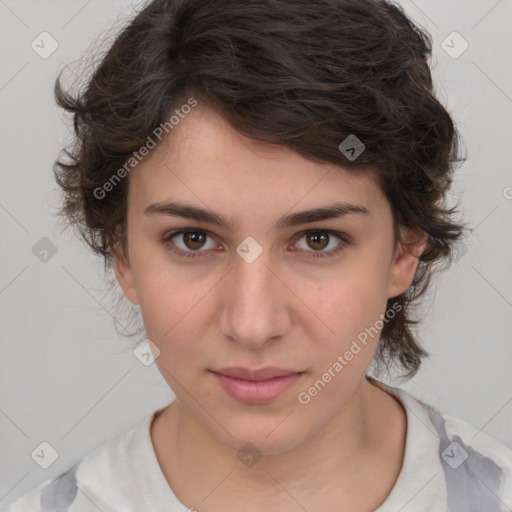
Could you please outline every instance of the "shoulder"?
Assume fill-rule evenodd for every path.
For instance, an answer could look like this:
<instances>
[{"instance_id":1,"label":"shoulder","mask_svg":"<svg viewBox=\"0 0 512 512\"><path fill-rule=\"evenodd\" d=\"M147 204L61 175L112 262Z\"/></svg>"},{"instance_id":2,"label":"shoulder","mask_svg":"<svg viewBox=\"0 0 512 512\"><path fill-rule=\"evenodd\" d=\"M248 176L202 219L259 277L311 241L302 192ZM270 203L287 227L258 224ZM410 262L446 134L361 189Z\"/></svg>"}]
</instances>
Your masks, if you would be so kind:
<instances>
[{"instance_id":1,"label":"shoulder","mask_svg":"<svg viewBox=\"0 0 512 512\"><path fill-rule=\"evenodd\" d=\"M444 459L452 457L452 451L459 450L459 445L463 450L460 457L466 459L466 454L474 456L478 454L483 463L485 458L510 475L512 472L512 449L496 439L462 419L445 412L443 412L431 407L430 417L442 441L448 442L453 445L450 450L446 450L443 454Z\"/></svg>"},{"instance_id":2,"label":"shoulder","mask_svg":"<svg viewBox=\"0 0 512 512\"><path fill-rule=\"evenodd\" d=\"M75 499L77 493L76 478L76 471L81 462L79 462L64 472L55 477L45 479L27 493L7 504L0 504L0 512L6 512L47 511L54 510L57 503L62 503L62 510L67 510L67 508ZM53 504L48 501L48 497L53 498Z\"/></svg>"},{"instance_id":3,"label":"shoulder","mask_svg":"<svg viewBox=\"0 0 512 512\"><path fill-rule=\"evenodd\" d=\"M482 431L463 419L440 410L416 398L411 398L416 402L427 412L431 423L434 427L440 440L440 457L453 469L468 462L468 466L473 468L479 476L485 470L490 471L493 467L499 469L504 477L510 477L512 473L512 449L496 439ZM478 460L480 464L473 464Z\"/></svg>"},{"instance_id":4,"label":"shoulder","mask_svg":"<svg viewBox=\"0 0 512 512\"><path fill-rule=\"evenodd\" d=\"M137 501L138 484L133 468L133 458L143 446L139 441L143 439L149 423L155 411L138 426L104 443L63 472L54 477L45 479L25 494L10 502L0 502L0 512L98 512L111 512L121 510L131 510L127 504Z\"/></svg>"},{"instance_id":5,"label":"shoulder","mask_svg":"<svg viewBox=\"0 0 512 512\"><path fill-rule=\"evenodd\" d=\"M390 388L400 400L406 409L409 421L422 421L431 433L423 436L434 437L437 450L437 466L442 469L446 486L447 502L451 506L448 510L486 510L493 511L510 510L512 506L512 450L504 444L462 419L442 411L413 396L402 389Z\"/></svg>"}]
</instances>

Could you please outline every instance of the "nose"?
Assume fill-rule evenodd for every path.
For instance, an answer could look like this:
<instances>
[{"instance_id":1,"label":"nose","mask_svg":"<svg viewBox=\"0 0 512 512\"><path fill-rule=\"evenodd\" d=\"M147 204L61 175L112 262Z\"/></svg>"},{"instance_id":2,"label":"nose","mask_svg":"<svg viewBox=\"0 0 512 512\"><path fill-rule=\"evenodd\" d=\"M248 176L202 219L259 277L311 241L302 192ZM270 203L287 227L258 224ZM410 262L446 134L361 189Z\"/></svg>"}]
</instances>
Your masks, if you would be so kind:
<instances>
[{"instance_id":1,"label":"nose","mask_svg":"<svg viewBox=\"0 0 512 512\"><path fill-rule=\"evenodd\" d=\"M229 339L248 348L259 348L269 340L283 337L291 325L291 297L292 293L285 283L284 276L279 275L279 270L274 268L268 251L263 251L255 260L245 259L237 253L234 258L233 267L226 277L226 281L222 285L220 305L219 328L222 334Z\"/></svg>"}]
</instances>

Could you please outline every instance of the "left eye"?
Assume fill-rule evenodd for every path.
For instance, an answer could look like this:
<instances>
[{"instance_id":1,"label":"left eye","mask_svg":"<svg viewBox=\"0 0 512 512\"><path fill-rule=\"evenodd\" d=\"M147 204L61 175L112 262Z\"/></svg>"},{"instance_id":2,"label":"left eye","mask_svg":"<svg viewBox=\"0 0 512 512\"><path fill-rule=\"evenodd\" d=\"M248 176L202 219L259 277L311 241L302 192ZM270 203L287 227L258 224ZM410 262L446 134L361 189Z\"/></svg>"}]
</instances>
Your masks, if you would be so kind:
<instances>
[{"instance_id":1,"label":"left eye","mask_svg":"<svg viewBox=\"0 0 512 512\"><path fill-rule=\"evenodd\" d=\"M336 254L342 249L344 244L346 241L341 233L325 230L317 230L315 231L310 231L303 233L299 240L306 239L306 242L310 248L313 248L313 252L320 254L315 254L312 256L330 256ZM322 250L330 246L333 237L338 240L338 244L328 250Z\"/></svg>"},{"instance_id":2,"label":"left eye","mask_svg":"<svg viewBox=\"0 0 512 512\"><path fill-rule=\"evenodd\" d=\"M163 243L167 244L170 250L180 256L191 258L200 257L202 253L215 248L215 244L208 233L204 230L192 229L183 229L166 234L162 239ZM312 257L328 257L333 256L342 250L345 244L349 244L347 238L343 233L327 230L310 230L300 234L297 242L295 242L294 247L298 246L300 240L305 239L307 246L298 248L311 253ZM323 250L331 245L332 238L338 239L338 243L328 250ZM211 241L209 248L206 242L209 237ZM173 241L175 237L181 244Z\"/></svg>"}]
</instances>

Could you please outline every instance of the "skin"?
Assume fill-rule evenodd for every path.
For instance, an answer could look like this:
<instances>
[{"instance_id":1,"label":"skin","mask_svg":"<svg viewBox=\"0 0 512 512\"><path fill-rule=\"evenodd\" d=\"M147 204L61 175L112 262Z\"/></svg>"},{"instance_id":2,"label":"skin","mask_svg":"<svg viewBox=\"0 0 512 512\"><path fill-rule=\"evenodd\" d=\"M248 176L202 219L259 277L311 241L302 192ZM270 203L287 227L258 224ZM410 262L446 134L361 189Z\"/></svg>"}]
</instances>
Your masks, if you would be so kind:
<instances>
[{"instance_id":1,"label":"skin","mask_svg":"<svg viewBox=\"0 0 512 512\"><path fill-rule=\"evenodd\" d=\"M405 449L406 414L397 400L364 378L380 336L370 337L366 346L305 406L296 397L314 384L350 346L357 335L374 324L386 310L386 300L405 291L411 284L426 237L419 231L403 231L417 242L407 249L394 243L392 217L389 203L369 172L358 176L339 166L312 162L284 147L250 140L232 129L216 112L199 104L130 174L127 219L127 257L115 256L115 275L127 298L140 307L148 338L161 350L155 363L177 397L151 424L151 439L164 476L181 502L200 511L313 511L371 511L386 499L398 477ZM229 366L258 368L270 366L305 372L297 384L270 403L252 405L239 402L225 393L210 370ZM271 224L282 215L330 204L339 200L368 207L370 215L357 214L274 230ZM165 215L143 215L148 204L171 200L214 210L233 221L235 231L207 223ZM303 234L304 230L335 230L349 235L351 242L346 244L334 237L317 246ZM264 251L249 264L235 250L248 235L254 238ZM210 235L196 245L181 234L165 242L162 236L180 228L202 229ZM247 442L255 445L262 457L249 468L236 455ZM196 258L179 257L170 250L174 241L176 249L200 255ZM343 243L342 251L332 257L314 257L338 248Z\"/></svg>"}]
</instances>

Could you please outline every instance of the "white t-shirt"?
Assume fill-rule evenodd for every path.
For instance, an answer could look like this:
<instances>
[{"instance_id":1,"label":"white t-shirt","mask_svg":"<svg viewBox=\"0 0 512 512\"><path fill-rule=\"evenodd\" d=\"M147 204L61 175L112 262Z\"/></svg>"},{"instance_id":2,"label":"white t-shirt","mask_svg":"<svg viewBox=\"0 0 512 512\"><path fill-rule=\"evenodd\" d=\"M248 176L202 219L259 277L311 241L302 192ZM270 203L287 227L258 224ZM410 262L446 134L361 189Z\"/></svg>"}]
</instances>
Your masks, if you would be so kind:
<instances>
[{"instance_id":1,"label":"white t-shirt","mask_svg":"<svg viewBox=\"0 0 512 512\"><path fill-rule=\"evenodd\" d=\"M461 419L445 414L415 398L406 391L374 382L401 400L407 415L407 432L403 464L395 485L385 502L374 512L512 512L512 450L493 438L481 432ZM9 504L0 503L0 512L186 512L191 510L176 497L165 478L156 457L150 435L150 424L159 409L150 414L135 428L100 446L64 473L44 481L27 493Z\"/></svg>"}]
</instances>

